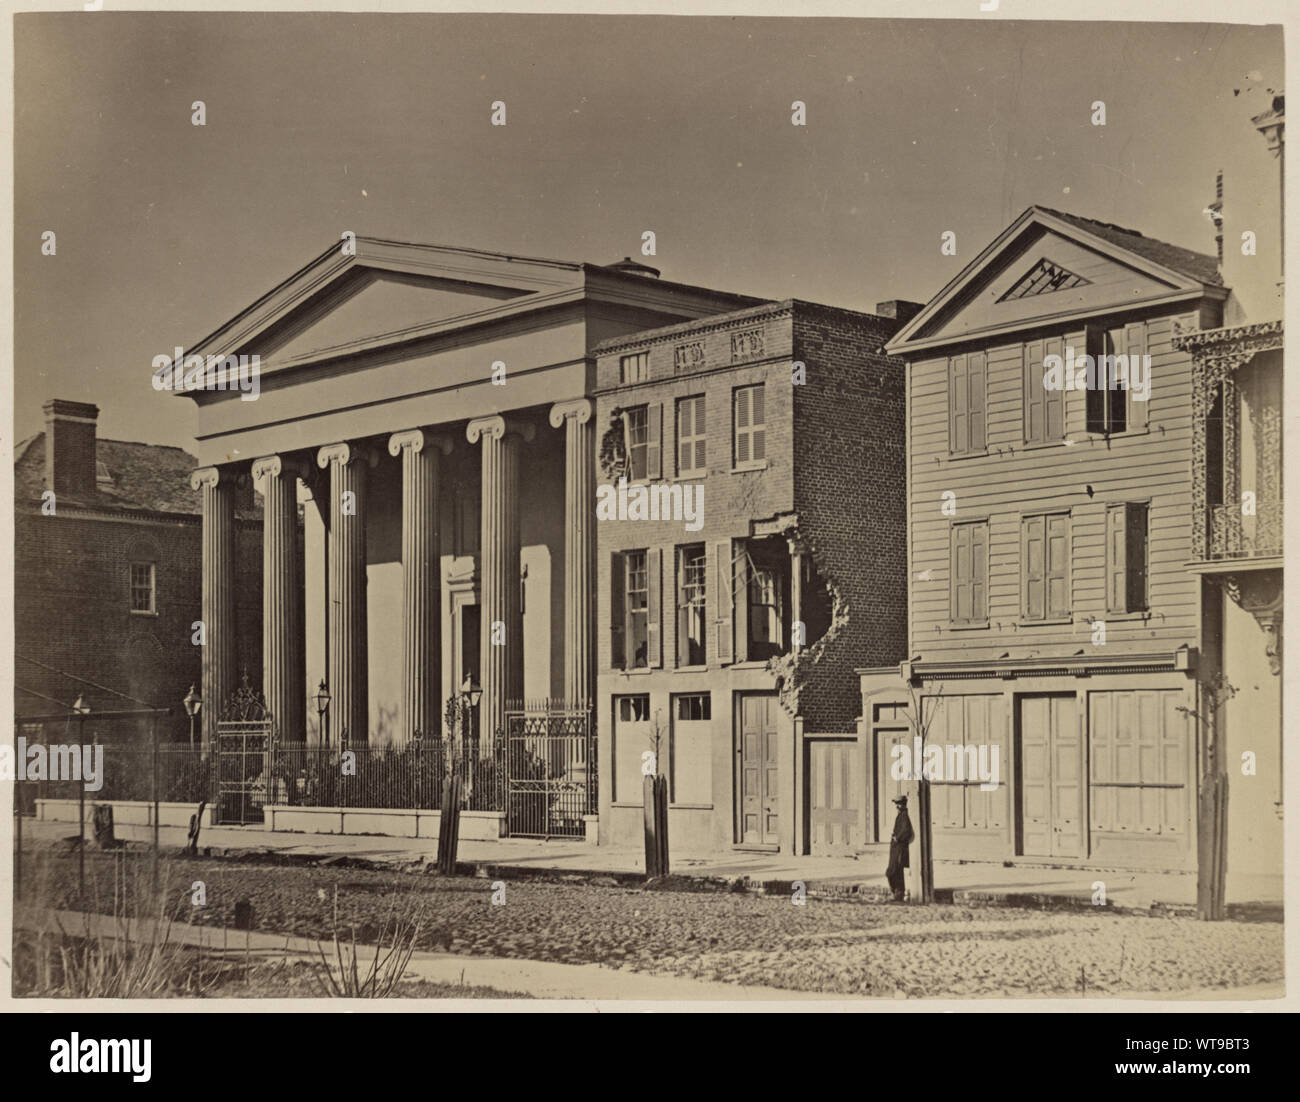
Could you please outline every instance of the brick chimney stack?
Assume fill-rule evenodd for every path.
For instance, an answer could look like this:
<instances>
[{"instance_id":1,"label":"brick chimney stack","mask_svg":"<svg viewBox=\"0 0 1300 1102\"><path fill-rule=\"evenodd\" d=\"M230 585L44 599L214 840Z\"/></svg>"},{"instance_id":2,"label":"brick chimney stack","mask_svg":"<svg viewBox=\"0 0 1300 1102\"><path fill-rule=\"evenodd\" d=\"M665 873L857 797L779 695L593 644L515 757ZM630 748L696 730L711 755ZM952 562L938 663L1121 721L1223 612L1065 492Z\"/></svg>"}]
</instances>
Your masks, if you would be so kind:
<instances>
[{"instance_id":1,"label":"brick chimney stack","mask_svg":"<svg viewBox=\"0 0 1300 1102\"><path fill-rule=\"evenodd\" d=\"M875 313L879 316L889 317L898 321L900 325L905 325L923 309L925 304L903 300L890 300L876 304Z\"/></svg>"},{"instance_id":2,"label":"brick chimney stack","mask_svg":"<svg viewBox=\"0 0 1300 1102\"><path fill-rule=\"evenodd\" d=\"M92 404L52 398L44 404L45 422L45 486L58 494L89 495L96 489L96 429L99 408Z\"/></svg>"}]
</instances>

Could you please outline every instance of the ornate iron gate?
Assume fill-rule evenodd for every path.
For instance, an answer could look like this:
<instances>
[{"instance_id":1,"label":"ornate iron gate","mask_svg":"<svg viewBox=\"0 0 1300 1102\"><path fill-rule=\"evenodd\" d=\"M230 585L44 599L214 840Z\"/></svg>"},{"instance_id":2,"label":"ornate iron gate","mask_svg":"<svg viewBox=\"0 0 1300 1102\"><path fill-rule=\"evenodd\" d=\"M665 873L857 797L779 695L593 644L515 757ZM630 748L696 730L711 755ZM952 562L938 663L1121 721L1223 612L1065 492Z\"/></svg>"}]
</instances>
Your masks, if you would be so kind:
<instances>
[{"instance_id":1,"label":"ornate iron gate","mask_svg":"<svg viewBox=\"0 0 1300 1102\"><path fill-rule=\"evenodd\" d=\"M241 687L228 703L224 714L217 724L217 757L215 805L217 823L241 825L264 822L264 805L271 800L273 753L273 719L260 695L250 688L245 674Z\"/></svg>"},{"instance_id":2,"label":"ornate iron gate","mask_svg":"<svg viewBox=\"0 0 1300 1102\"><path fill-rule=\"evenodd\" d=\"M506 712L506 779L505 794L508 835L519 837L584 837L585 831L584 816L596 813L596 750L589 709L547 707Z\"/></svg>"}]
</instances>

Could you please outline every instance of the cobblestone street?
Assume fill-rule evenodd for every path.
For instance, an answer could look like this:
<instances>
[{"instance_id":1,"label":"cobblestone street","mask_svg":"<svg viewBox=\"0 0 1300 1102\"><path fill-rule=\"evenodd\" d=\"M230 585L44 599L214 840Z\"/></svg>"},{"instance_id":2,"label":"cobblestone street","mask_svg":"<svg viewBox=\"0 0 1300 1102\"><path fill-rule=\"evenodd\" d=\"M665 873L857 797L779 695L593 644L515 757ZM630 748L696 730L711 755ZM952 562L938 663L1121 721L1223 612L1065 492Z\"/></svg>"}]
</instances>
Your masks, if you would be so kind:
<instances>
[{"instance_id":1,"label":"cobblestone street","mask_svg":"<svg viewBox=\"0 0 1300 1102\"><path fill-rule=\"evenodd\" d=\"M493 904L493 881L341 867L276 866L216 859L166 861L166 881L178 921L234 928L236 900L250 900L257 931L331 938L336 897L340 930L356 929L358 942L376 940L388 916L422 911L425 921L418 947L468 955L605 966L686 978L835 995L934 997L1086 995L1167 992L1276 983L1283 977L1283 926L1272 922L1199 923L1190 919L953 905L921 907L811 899L799 906L788 897L691 890L692 881L674 882L672 891L622 887L599 883L507 882L502 904ZM33 855L32 891L59 909L77 906L76 861L44 851ZM88 853L86 909L107 911L114 897L113 859ZM118 880L147 877L148 858L135 852ZM202 880L207 900L201 908L191 905L191 885Z\"/></svg>"}]
</instances>

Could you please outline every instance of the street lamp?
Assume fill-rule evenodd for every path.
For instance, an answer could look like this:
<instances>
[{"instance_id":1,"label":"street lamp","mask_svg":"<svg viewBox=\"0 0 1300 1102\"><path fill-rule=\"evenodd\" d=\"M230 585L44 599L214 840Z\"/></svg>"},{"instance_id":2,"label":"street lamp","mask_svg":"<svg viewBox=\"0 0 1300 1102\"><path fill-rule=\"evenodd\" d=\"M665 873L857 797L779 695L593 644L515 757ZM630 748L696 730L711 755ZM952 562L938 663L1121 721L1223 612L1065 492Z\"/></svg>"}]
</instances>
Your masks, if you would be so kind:
<instances>
[{"instance_id":1,"label":"street lamp","mask_svg":"<svg viewBox=\"0 0 1300 1102\"><path fill-rule=\"evenodd\" d=\"M463 724L463 733L468 736L471 731L477 732L477 709L481 699L482 691L480 686L470 673L467 673L460 688L460 693L467 705L468 716Z\"/></svg>"},{"instance_id":2,"label":"street lamp","mask_svg":"<svg viewBox=\"0 0 1300 1102\"><path fill-rule=\"evenodd\" d=\"M331 698L326 682L321 679L316 697L316 703L318 711L318 718L323 739L323 743L327 748L329 743L328 730L328 710Z\"/></svg>"},{"instance_id":3,"label":"street lamp","mask_svg":"<svg viewBox=\"0 0 1300 1102\"><path fill-rule=\"evenodd\" d=\"M186 713L190 720L190 750L194 751L195 739L195 722L202 708L202 699L197 693L193 683L183 700Z\"/></svg>"}]
</instances>

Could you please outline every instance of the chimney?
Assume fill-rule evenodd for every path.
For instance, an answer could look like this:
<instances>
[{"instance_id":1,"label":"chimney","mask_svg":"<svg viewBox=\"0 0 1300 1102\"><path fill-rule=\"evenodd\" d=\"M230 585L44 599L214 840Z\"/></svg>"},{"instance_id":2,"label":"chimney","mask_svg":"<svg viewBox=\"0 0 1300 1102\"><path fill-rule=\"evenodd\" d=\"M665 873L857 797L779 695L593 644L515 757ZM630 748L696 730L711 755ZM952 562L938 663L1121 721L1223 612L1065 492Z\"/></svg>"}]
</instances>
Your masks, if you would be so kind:
<instances>
[{"instance_id":1,"label":"chimney","mask_svg":"<svg viewBox=\"0 0 1300 1102\"><path fill-rule=\"evenodd\" d=\"M96 489L96 424L99 410L95 405L67 400L51 399L44 404L45 422L45 486L57 494L88 495Z\"/></svg>"},{"instance_id":2,"label":"chimney","mask_svg":"<svg viewBox=\"0 0 1300 1102\"><path fill-rule=\"evenodd\" d=\"M875 311L876 315L896 319L901 327L905 325L923 309L925 304L904 300L890 300L876 304Z\"/></svg>"}]
</instances>

